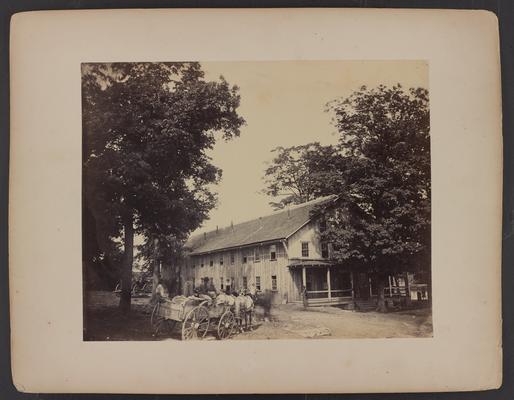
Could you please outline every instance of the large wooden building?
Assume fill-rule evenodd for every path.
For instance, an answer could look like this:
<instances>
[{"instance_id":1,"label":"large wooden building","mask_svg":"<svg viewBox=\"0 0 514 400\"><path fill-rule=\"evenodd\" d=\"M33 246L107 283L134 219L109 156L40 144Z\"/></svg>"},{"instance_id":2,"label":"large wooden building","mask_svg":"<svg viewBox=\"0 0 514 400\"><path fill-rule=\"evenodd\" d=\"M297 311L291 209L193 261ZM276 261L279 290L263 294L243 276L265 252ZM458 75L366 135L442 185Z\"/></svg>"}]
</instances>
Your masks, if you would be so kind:
<instances>
[{"instance_id":1,"label":"large wooden building","mask_svg":"<svg viewBox=\"0 0 514 400\"><path fill-rule=\"evenodd\" d=\"M274 303L302 302L302 286L306 286L309 305L340 304L354 307L356 298L362 301L372 300L377 294L373 279L366 273L355 273L330 259L331 246L321 240L320 231L323 227L313 211L317 205L333 201L334 196L328 196L305 203L259 218L195 236L185 244L189 252L181 269L183 284L192 287L199 286L205 278L209 279L216 288L222 290L237 290L254 286L259 291L271 291ZM400 282L391 277L389 281L389 297L406 293L406 281Z\"/></svg>"}]
</instances>

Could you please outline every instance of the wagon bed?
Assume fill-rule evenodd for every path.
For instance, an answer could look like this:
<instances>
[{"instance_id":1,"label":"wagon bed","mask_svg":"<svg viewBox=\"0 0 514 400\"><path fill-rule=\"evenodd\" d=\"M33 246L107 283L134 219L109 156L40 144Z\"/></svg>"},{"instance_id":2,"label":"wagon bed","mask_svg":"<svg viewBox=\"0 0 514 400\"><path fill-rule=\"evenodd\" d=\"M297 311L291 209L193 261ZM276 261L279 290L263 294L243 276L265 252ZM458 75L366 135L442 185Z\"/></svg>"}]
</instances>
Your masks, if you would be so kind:
<instances>
[{"instance_id":1,"label":"wagon bed","mask_svg":"<svg viewBox=\"0 0 514 400\"><path fill-rule=\"evenodd\" d=\"M214 299L203 299L194 297L176 296L170 301L162 301L157 303L153 310L151 318L151 323L155 330L156 334L164 328L172 330L177 323L181 323L182 327L181 332L182 340L200 339L206 336L209 331L215 331L218 339L225 339L231 336L235 331L235 316L231 307L225 304L217 305Z\"/></svg>"}]
</instances>

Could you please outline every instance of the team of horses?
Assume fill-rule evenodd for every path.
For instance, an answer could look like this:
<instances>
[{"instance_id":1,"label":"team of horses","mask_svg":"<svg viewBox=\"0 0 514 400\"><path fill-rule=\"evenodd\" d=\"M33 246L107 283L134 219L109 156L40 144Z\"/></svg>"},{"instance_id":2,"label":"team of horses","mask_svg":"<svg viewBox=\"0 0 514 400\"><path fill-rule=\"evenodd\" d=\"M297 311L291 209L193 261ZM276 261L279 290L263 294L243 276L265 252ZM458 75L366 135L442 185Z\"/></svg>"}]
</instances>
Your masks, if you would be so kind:
<instances>
[{"instance_id":1,"label":"team of horses","mask_svg":"<svg viewBox=\"0 0 514 400\"><path fill-rule=\"evenodd\" d=\"M244 290L237 293L231 294L221 293L216 296L215 303L217 305L228 305L233 309L236 320L237 326L240 331L249 330L253 330L252 321L252 316L255 306L255 298Z\"/></svg>"}]
</instances>

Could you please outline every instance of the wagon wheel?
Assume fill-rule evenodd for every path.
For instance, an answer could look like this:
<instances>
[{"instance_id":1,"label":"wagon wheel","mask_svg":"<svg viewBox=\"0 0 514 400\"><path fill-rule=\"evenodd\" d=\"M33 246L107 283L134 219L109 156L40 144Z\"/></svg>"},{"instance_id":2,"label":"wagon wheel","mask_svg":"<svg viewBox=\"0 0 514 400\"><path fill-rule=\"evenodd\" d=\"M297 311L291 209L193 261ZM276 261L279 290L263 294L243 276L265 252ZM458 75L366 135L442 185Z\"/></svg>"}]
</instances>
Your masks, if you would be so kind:
<instances>
[{"instance_id":1,"label":"wagon wheel","mask_svg":"<svg viewBox=\"0 0 514 400\"><path fill-rule=\"evenodd\" d=\"M158 336L159 334L164 333L171 334L176 323L176 321L169 319L161 318L161 319L157 324L155 328L154 335L154 336Z\"/></svg>"},{"instance_id":2,"label":"wagon wheel","mask_svg":"<svg viewBox=\"0 0 514 400\"><path fill-rule=\"evenodd\" d=\"M205 337L209 327L209 314L206 308L202 306L197 306L190 311L186 316L182 324L182 340L189 340L194 339L201 338Z\"/></svg>"},{"instance_id":3,"label":"wagon wheel","mask_svg":"<svg viewBox=\"0 0 514 400\"><path fill-rule=\"evenodd\" d=\"M235 316L232 311L228 310L224 312L219 321L217 331L218 339L222 340L231 337L234 332L236 324Z\"/></svg>"},{"instance_id":4,"label":"wagon wheel","mask_svg":"<svg viewBox=\"0 0 514 400\"><path fill-rule=\"evenodd\" d=\"M158 326L164 319L159 313L160 307L161 306L160 302L157 302L154 307L152 312L150 321L151 323L152 328L156 329Z\"/></svg>"}]
</instances>

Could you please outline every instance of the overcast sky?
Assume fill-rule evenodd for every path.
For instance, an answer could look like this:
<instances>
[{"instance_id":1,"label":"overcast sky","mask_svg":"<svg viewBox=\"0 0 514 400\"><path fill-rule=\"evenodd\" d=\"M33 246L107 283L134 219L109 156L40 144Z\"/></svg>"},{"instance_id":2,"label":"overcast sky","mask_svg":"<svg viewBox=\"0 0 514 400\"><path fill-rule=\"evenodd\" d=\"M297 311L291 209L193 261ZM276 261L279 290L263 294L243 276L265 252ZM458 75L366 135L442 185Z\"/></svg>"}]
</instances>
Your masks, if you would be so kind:
<instances>
[{"instance_id":1,"label":"overcast sky","mask_svg":"<svg viewBox=\"0 0 514 400\"><path fill-rule=\"evenodd\" d=\"M222 74L229 83L240 86L241 104L239 112L245 119L247 124L241 130L241 136L228 142L219 141L210 155L215 165L223 170L222 182L213 188L218 194L218 207L210 212L210 217L196 233L210 230L251 219L274 212L269 205L270 198L260 192L264 187L263 177L266 164L273 156L271 150L278 146L284 147L318 141L325 145L337 143L337 132L331 123L332 115L324 111L326 103L334 99L347 96L364 85L372 87L382 84L391 86L398 83L405 87L428 87L428 65L422 61L279 61L275 62L201 62L208 80L216 80Z\"/></svg>"}]
</instances>

